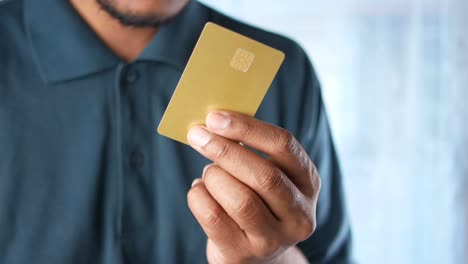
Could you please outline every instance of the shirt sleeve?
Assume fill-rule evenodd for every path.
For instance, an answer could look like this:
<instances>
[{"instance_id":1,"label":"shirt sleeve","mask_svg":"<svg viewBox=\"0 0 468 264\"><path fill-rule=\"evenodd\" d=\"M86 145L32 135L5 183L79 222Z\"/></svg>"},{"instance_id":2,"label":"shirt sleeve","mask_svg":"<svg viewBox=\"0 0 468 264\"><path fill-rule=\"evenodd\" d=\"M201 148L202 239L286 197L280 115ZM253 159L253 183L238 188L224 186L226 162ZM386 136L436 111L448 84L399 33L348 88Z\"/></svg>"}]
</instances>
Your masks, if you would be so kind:
<instances>
[{"instance_id":1,"label":"shirt sleeve","mask_svg":"<svg viewBox=\"0 0 468 264\"><path fill-rule=\"evenodd\" d=\"M317 226L315 231L307 240L302 242L298 246L311 263L352 263L351 258L351 234L347 219L343 195L342 178L338 159L330 130L329 124L323 101L319 82L311 64L305 53L302 53L303 72L302 77L302 89L298 113L299 115L297 126L297 137L308 153L311 159L316 166L321 177L322 186L318 201L317 210Z\"/></svg>"}]
</instances>

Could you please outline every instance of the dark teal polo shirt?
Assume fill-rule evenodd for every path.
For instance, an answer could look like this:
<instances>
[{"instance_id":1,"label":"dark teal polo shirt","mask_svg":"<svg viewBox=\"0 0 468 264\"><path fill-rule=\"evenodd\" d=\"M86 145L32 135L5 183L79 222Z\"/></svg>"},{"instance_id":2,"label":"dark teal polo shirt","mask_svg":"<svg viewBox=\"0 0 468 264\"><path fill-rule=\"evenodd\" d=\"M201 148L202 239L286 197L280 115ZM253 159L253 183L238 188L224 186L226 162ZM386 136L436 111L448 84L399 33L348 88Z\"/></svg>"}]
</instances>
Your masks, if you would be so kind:
<instances>
[{"instance_id":1,"label":"dark teal polo shirt","mask_svg":"<svg viewBox=\"0 0 468 264\"><path fill-rule=\"evenodd\" d=\"M316 232L299 246L313 263L348 263L350 238L344 209L341 176L316 76L304 51L292 41L231 19L193 0L176 19L161 29L141 55L133 63L126 63L109 50L65 0L13 0L0 2L0 264L36 264L205 263L206 237L187 207L186 194L193 179L199 177L207 160L189 147L158 135L155 130L159 122L205 23L211 21L284 51L286 59L271 87L256 117L288 129L299 139L317 166L322 178L322 189L317 210L318 224Z\"/></svg>"}]
</instances>

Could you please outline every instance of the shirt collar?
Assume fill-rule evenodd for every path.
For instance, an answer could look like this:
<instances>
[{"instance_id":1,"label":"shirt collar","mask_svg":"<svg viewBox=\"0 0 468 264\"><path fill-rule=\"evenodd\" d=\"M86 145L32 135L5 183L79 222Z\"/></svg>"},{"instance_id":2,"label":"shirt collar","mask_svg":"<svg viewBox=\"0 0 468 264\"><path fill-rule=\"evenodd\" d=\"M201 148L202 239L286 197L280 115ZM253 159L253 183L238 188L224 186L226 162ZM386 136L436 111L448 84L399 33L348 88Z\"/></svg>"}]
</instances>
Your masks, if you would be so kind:
<instances>
[{"instance_id":1,"label":"shirt collar","mask_svg":"<svg viewBox=\"0 0 468 264\"><path fill-rule=\"evenodd\" d=\"M122 62L98 37L67 1L61 0L25 0L25 21L26 29L33 51L33 55L39 66L40 72L44 80L51 83L74 79L111 68ZM150 43L136 60L151 60L170 64L178 68L183 69L208 18L208 9L196 1L192 0L172 22L162 27Z\"/></svg>"},{"instance_id":2,"label":"shirt collar","mask_svg":"<svg viewBox=\"0 0 468 264\"><path fill-rule=\"evenodd\" d=\"M188 4L180 14L170 23L162 27L146 48L136 60L151 60L158 61L170 64L182 70L185 66L202 31L204 26L209 19L209 14L208 9L196 1L192 0Z\"/></svg>"}]
</instances>

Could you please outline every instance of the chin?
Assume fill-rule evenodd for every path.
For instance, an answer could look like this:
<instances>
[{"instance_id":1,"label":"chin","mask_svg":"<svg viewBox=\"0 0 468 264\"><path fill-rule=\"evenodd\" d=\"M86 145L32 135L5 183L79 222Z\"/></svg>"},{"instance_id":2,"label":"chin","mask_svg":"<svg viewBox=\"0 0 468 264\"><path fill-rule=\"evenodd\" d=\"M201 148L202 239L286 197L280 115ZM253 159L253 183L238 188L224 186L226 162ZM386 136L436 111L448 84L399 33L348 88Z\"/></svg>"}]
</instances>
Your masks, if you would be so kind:
<instances>
[{"instance_id":1,"label":"chin","mask_svg":"<svg viewBox=\"0 0 468 264\"><path fill-rule=\"evenodd\" d=\"M114 6L118 10L124 13L130 13L139 15L143 15L156 14L161 17L169 17L173 15L178 13L190 0L100 0L109 3Z\"/></svg>"}]
</instances>

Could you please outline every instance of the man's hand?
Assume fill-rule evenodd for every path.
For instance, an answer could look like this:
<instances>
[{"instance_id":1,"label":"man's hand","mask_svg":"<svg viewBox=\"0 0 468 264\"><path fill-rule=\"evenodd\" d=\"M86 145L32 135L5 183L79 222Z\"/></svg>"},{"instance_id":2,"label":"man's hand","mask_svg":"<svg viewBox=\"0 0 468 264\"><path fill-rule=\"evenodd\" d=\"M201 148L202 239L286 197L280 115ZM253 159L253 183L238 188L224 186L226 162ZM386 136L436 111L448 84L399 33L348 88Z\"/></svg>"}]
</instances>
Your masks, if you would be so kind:
<instances>
[{"instance_id":1,"label":"man's hand","mask_svg":"<svg viewBox=\"0 0 468 264\"><path fill-rule=\"evenodd\" d=\"M314 165L299 142L286 130L257 120L251 117L233 112L216 111L209 114L206 121L207 127L194 127L189 131L188 140L193 148L215 163L205 166L202 178L195 180L187 196L190 209L208 236L207 253L208 262L216 264L235 263L306 263L305 258L294 245L304 240L313 233L316 226L316 206L320 185L320 178ZM242 145L242 143L267 155L267 160Z\"/></svg>"}]
</instances>

